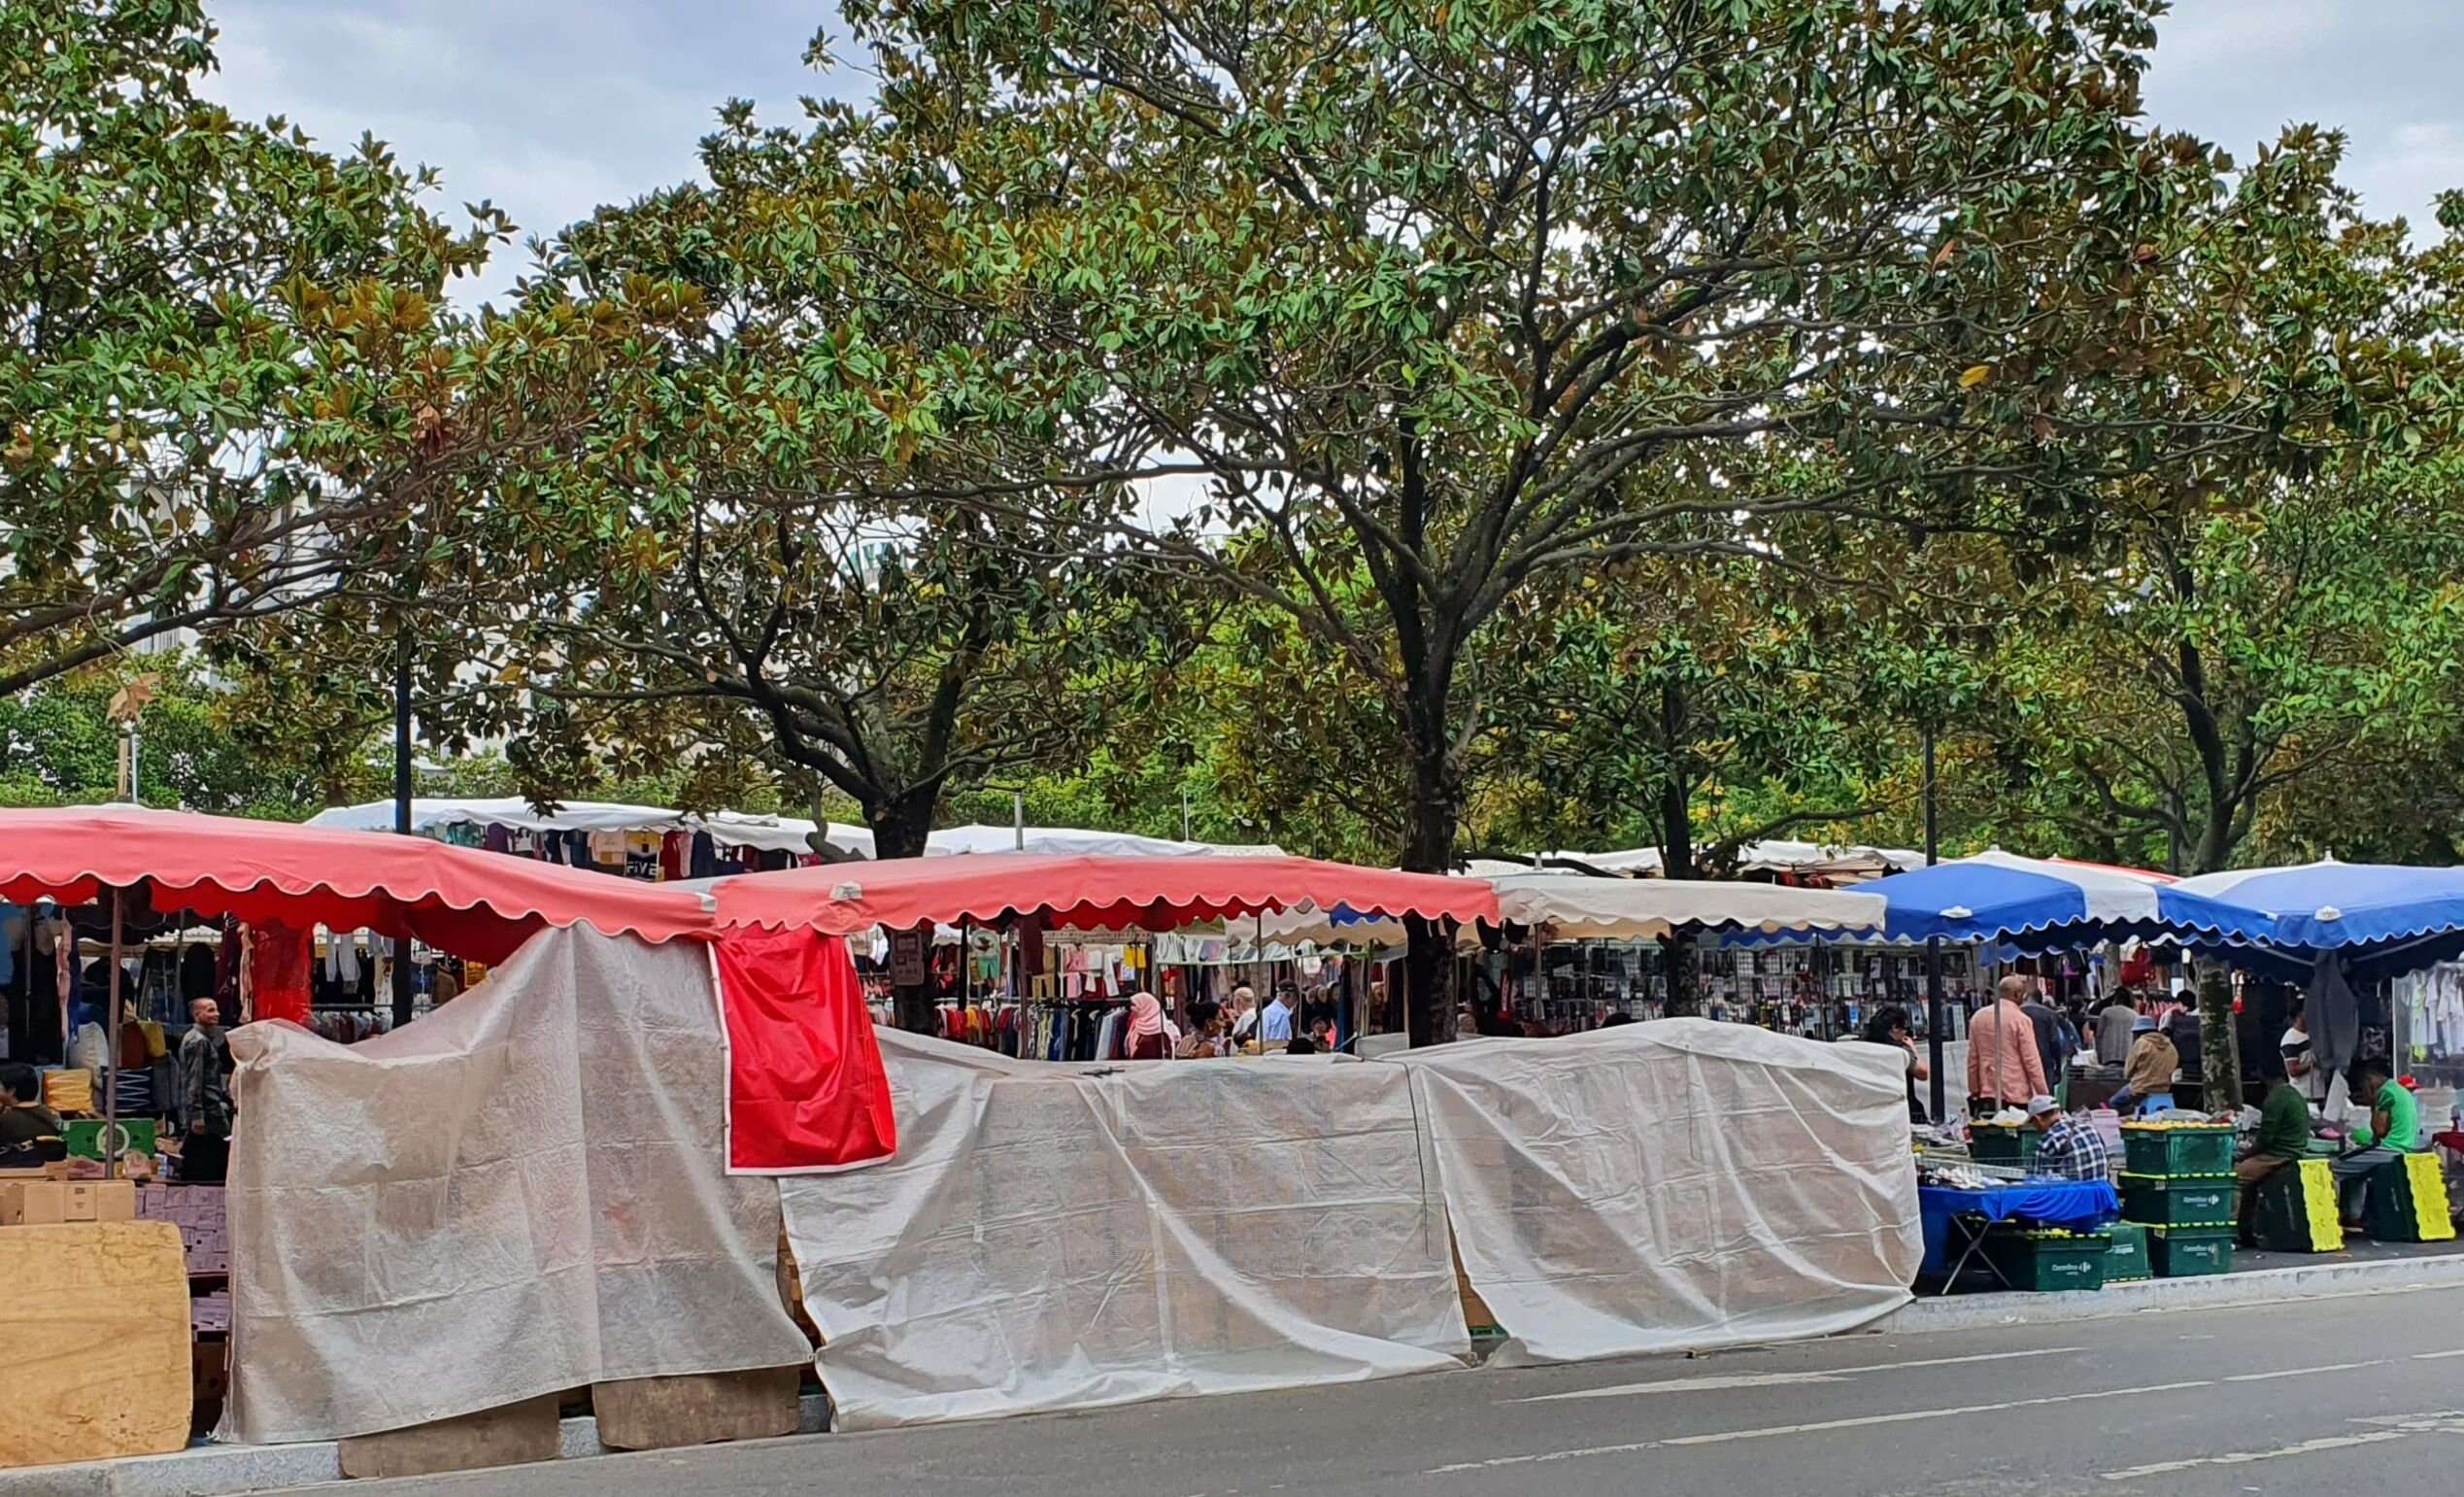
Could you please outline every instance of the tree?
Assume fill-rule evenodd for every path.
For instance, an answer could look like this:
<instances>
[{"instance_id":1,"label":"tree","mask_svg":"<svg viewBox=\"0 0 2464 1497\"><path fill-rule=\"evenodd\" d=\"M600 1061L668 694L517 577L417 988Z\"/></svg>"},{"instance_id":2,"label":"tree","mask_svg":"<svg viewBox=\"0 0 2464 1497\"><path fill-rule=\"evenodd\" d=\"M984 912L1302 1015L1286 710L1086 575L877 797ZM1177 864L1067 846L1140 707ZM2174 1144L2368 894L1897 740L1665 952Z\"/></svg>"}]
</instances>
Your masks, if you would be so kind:
<instances>
[{"instance_id":1,"label":"tree","mask_svg":"<svg viewBox=\"0 0 2464 1497\"><path fill-rule=\"evenodd\" d=\"M1095 741L1120 685L1152 651L1171 649L1174 611L1137 598L1140 569L1057 551L1035 525L955 506L872 499L857 491L890 475L983 472L979 445L1007 435L1028 403L996 373L1001 332L987 320L871 272L918 224L897 182L868 174L874 124L848 109L816 105L810 134L761 129L740 103L702 147L709 186L680 186L568 227L523 291L528 314L611 298L658 308L657 363L624 380L577 450L486 505L505 590L465 622L460 651L490 663L503 692L459 717L466 727L523 730L515 756L544 784L589 774L596 758L633 771L677 764L764 766L817 809L852 801L886 857L920 855L945 798L1066 762Z\"/></svg>"},{"instance_id":2,"label":"tree","mask_svg":"<svg viewBox=\"0 0 2464 1497\"><path fill-rule=\"evenodd\" d=\"M2145 332L2186 432L2261 388L2277 392L2263 440L2208 445L2192 459L2114 485L2101 544L2046 577L2049 591L2068 594L2052 630L2014 637L2002 668L2035 698L2060 821L2078 834L2187 873L2228 868L2273 795L2304 779L2344 772L2375 749L2417 740L2433 719L2448 716L2458 644L2448 589L2461 534L2452 463L2423 460L2457 427L2458 359L2452 346L2456 246L2413 250L2403 221L2369 221L2335 177L2342 138L2302 125L2258 155L2222 199L2186 225L2178 272L2144 298Z\"/></svg>"},{"instance_id":3,"label":"tree","mask_svg":"<svg viewBox=\"0 0 2464 1497\"><path fill-rule=\"evenodd\" d=\"M2125 358L2113 315L2162 263L2148 221L2213 175L2203 148L2132 127L2153 7L1987 0L1879 9L1852 0L1639 8L1586 0L1437 0L1368 8L1318 0L1266 13L1207 0L1051 9L964 0L869 0L849 12L884 72L883 104L939 224L905 274L1030 327L1054 363L1075 362L1066 448L1084 476L1194 463L1211 475L1210 504L1170 530L1115 514L1094 528L1285 611L1391 718L1407 816L1400 861L1424 870L1452 863L1487 705L1471 679L1492 621L1536 581L1641 557L1766 556L1757 528L1785 515L2039 529L2075 524L2102 475L2158 459L2163 444L2070 414ZM1439 1038L1453 1010L1435 991L1440 942L1416 932L1413 1034ZM1828 470L1826 488L1766 482L1808 452ZM1268 553L1218 544L1222 530L1265 539Z\"/></svg>"},{"instance_id":4,"label":"tree","mask_svg":"<svg viewBox=\"0 0 2464 1497\"><path fill-rule=\"evenodd\" d=\"M472 370L449 351L455 329L436 302L447 280L477 269L511 225L483 204L468 230L452 230L421 205L438 180L366 138L348 155L327 154L281 119L246 124L192 90L214 62L214 31L194 0L9 0L0 7L0 68L12 79L0 118L0 693L11 692L179 629L212 632L333 595L357 573L370 528L498 434L465 415Z\"/></svg>"}]
</instances>

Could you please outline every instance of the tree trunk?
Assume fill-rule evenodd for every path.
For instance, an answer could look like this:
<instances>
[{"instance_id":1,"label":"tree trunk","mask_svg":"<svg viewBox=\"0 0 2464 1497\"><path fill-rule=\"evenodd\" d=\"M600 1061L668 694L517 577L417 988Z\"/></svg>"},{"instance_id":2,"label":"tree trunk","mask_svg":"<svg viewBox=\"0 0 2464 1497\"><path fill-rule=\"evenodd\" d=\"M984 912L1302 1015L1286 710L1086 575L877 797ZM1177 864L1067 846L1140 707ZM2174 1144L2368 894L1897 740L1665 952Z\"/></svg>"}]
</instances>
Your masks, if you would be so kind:
<instances>
[{"instance_id":1,"label":"tree trunk","mask_svg":"<svg viewBox=\"0 0 2464 1497\"><path fill-rule=\"evenodd\" d=\"M1666 760L1657 797L1657 815L1665 879L1690 879L1697 876L1691 831L1691 787L1681 750L1685 737L1685 701L1681 686L1672 681L1662 684L1660 731ZM1670 1017L1700 1016L1702 1005L1694 932L1676 931L1662 939L1662 952L1668 982L1665 1014Z\"/></svg>"},{"instance_id":2,"label":"tree trunk","mask_svg":"<svg viewBox=\"0 0 2464 1497\"><path fill-rule=\"evenodd\" d=\"M875 836L875 859L884 860L923 857L938 800L935 789L916 790L865 803L866 824ZM928 924L922 930L928 977L922 983L893 984L894 1014L897 1027L910 1033L928 1034L936 1027L935 995L928 977L932 931Z\"/></svg>"},{"instance_id":3,"label":"tree trunk","mask_svg":"<svg viewBox=\"0 0 2464 1497\"><path fill-rule=\"evenodd\" d=\"M1460 794L1439 715L1435 731L1414 731L1414 774L1406 844L1401 865L1408 871L1450 873L1453 862ZM1408 938L1405 965L1405 1014L1409 1042L1414 1048L1449 1042L1457 1037L1457 1010L1452 992L1453 949L1446 922L1408 917L1405 922Z\"/></svg>"},{"instance_id":4,"label":"tree trunk","mask_svg":"<svg viewBox=\"0 0 2464 1497\"><path fill-rule=\"evenodd\" d=\"M2218 968L2208 968L2198 974L2198 996L2205 1106L2211 1113L2243 1106L2242 1072L2238 1029L2232 1007L2232 988L2229 973Z\"/></svg>"}]
</instances>

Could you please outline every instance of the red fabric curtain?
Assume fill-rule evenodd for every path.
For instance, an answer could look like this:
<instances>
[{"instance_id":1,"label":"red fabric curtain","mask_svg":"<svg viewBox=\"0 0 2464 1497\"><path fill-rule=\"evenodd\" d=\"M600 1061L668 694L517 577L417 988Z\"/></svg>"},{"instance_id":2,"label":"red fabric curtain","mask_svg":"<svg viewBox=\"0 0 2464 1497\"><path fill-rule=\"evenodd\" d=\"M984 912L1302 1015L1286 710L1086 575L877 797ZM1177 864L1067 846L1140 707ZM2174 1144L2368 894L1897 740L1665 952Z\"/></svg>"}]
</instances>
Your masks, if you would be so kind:
<instances>
[{"instance_id":1,"label":"red fabric curtain","mask_svg":"<svg viewBox=\"0 0 2464 1497\"><path fill-rule=\"evenodd\" d=\"M845 939L801 928L776 932L742 930L729 933L717 944L721 995L729 1050L728 1166L731 1172L764 1174L821 1173L888 1158L896 1145L889 1084Z\"/></svg>"}]
</instances>

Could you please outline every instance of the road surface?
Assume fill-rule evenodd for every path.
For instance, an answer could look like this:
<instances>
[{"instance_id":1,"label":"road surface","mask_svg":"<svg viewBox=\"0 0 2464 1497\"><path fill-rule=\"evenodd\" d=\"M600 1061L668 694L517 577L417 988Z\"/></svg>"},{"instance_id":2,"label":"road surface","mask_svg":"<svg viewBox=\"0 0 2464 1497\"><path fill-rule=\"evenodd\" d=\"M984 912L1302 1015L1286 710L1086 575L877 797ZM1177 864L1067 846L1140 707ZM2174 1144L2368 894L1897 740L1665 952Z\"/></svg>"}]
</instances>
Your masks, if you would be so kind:
<instances>
[{"instance_id":1,"label":"road surface","mask_svg":"<svg viewBox=\"0 0 2464 1497\"><path fill-rule=\"evenodd\" d=\"M852 1435L828 1435L326 1488L359 1497L651 1497L705 1492L756 1497L888 1497L1042 1494L1058 1497L1233 1497L1331 1493L1429 1497L1728 1493L1767 1497L1879 1497L1883 1494L2216 1494L2450 1490L2464 1456L2464 1290L2432 1290L1907 1338L1869 1336L1705 1356L1531 1370L1482 1369L1299 1393L1175 1401L1096 1412Z\"/></svg>"}]
</instances>

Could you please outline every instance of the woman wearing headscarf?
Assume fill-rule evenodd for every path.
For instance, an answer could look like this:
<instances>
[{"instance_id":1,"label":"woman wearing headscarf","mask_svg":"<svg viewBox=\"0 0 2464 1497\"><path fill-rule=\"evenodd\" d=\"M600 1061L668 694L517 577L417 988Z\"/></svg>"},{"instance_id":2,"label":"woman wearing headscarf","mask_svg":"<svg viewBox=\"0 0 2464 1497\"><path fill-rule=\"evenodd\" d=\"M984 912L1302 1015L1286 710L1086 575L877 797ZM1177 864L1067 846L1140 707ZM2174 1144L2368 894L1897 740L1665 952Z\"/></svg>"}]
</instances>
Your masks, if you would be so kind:
<instances>
[{"instance_id":1,"label":"woman wearing headscarf","mask_svg":"<svg viewBox=\"0 0 2464 1497\"><path fill-rule=\"evenodd\" d=\"M1131 997L1125 1053L1126 1060L1161 1060L1169 1058L1172 1052L1172 1040L1166 1031L1159 1000L1151 993L1141 992Z\"/></svg>"}]
</instances>

